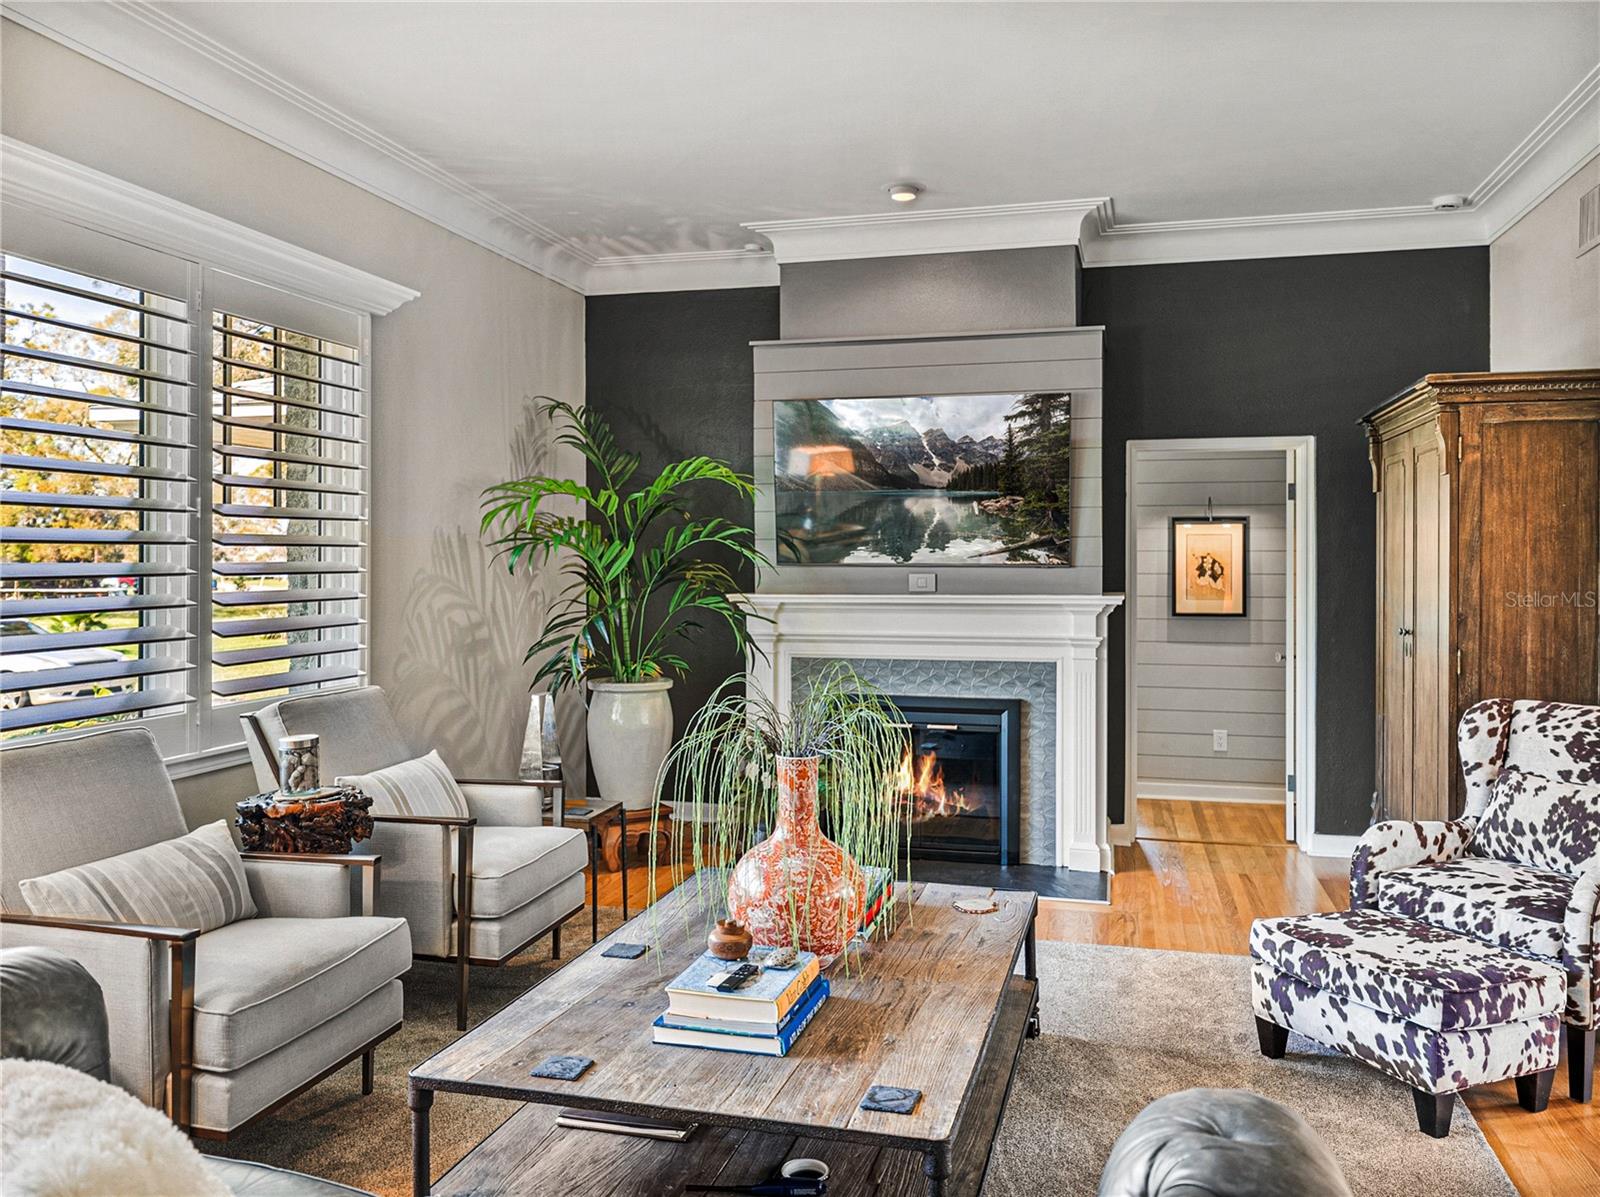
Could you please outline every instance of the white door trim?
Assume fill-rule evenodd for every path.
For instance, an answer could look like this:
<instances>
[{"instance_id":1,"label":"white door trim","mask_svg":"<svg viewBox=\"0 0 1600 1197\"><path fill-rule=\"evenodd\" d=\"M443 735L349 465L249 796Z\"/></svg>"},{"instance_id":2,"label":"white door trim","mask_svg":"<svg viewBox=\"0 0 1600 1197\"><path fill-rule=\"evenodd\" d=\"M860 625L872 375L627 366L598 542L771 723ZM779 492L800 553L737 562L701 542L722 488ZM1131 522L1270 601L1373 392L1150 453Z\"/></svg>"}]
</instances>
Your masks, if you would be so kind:
<instances>
[{"instance_id":1,"label":"white door trim","mask_svg":"<svg viewBox=\"0 0 1600 1197\"><path fill-rule=\"evenodd\" d=\"M1296 663L1292 700L1295 712L1294 760L1296 765L1295 818L1298 846L1309 852L1313 847L1316 801L1316 719L1315 700L1317 676L1316 511L1315 436L1275 437L1242 437L1130 440L1126 445L1125 505L1125 719L1124 820L1110 829L1113 844L1131 844L1137 827L1137 689L1136 681L1137 517L1133 496L1141 450L1282 451L1295 461L1294 543L1298 546L1293 574L1294 598L1293 608Z\"/></svg>"}]
</instances>

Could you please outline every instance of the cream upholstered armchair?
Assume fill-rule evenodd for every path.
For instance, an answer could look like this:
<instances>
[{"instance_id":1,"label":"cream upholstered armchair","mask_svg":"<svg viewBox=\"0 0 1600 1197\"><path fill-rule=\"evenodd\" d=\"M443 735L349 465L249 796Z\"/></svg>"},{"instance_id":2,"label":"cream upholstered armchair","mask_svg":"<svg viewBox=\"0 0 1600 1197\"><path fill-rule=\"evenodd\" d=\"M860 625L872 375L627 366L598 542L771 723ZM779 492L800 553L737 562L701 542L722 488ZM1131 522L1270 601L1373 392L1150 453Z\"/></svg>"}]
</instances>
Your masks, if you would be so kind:
<instances>
[{"instance_id":1,"label":"cream upholstered armchair","mask_svg":"<svg viewBox=\"0 0 1600 1197\"><path fill-rule=\"evenodd\" d=\"M544 823L544 793L558 782L456 780L465 806L460 814L402 814L382 791L371 790L375 828L368 845L385 859L379 911L408 920L417 958L450 961L457 965L457 1025L467 1027L469 964L499 966L526 949L538 936L551 933L553 955L559 957L561 923L583 909L587 850L583 832ZM320 769L323 782L378 773L421 757L403 738L380 687L372 686L287 698L242 717L261 789L276 788L275 745L284 735L317 734L320 738Z\"/></svg>"},{"instance_id":2,"label":"cream upholstered armchair","mask_svg":"<svg viewBox=\"0 0 1600 1197\"><path fill-rule=\"evenodd\" d=\"M151 1105L165 1107L178 1125L203 1137L222 1138L359 1056L363 1063L363 1091L371 1093L374 1047L402 1024L401 974L410 966L409 929L397 918L351 916L353 894L372 896L379 866L376 857L242 855L249 900L240 916L208 931L192 926L159 926L33 913L23 889L84 866L109 876L117 857L190 836L155 739L143 728L129 727L44 743L12 745L0 753L0 946L53 948L83 965L99 983L107 1000L111 1081ZM160 902L167 876L151 870L146 879Z\"/></svg>"},{"instance_id":3,"label":"cream upholstered armchair","mask_svg":"<svg viewBox=\"0 0 1600 1197\"><path fill-rule=\"evenodd\" d=\"M1462 818L1448 821L1384 822L1369 829L1358 842L1351 868L1351 907L1378 909L1482 940L1513 952L1554 962L1564 968L1569 982L1563 1020L1567 1027L1570 1095L1579 1102L1592 1098L1600 978L1600 706L1490 698L1465 710L1456 735L1467 794Z\"/></svg>"}]
</instances>

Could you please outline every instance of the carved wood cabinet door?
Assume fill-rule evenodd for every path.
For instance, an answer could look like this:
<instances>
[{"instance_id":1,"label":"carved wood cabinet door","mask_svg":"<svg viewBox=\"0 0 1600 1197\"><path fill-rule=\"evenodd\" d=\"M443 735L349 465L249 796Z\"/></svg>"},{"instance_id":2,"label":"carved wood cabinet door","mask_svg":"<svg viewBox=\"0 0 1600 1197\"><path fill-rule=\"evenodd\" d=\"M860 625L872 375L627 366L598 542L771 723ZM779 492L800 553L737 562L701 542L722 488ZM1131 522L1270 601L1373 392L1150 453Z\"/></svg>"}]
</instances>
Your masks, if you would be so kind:
<instances>
[{"instance_id":1,"label":"carved wood cabinet door","mask_svg":"<svg viewBox=\"0 0 1600 1197\"><path fill-rule=\"evenodd\" d=\"M1600 399L1464 404L1460 419L1462 488L1459 586L1463 656L1462 704L1493 696L1594 704L1600 694L1600 462Z\"/></svg>"}]
</instances>

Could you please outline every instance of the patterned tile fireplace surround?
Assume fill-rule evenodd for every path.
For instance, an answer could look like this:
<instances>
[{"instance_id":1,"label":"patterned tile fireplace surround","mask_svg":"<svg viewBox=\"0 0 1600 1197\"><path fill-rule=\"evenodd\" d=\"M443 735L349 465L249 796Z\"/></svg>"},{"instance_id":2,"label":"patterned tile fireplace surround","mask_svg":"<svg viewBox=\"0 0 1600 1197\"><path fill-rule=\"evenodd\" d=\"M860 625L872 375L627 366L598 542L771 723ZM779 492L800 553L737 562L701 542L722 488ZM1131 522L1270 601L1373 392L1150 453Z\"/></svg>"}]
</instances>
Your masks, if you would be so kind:
<instances>
[{"instance_id":1,"label":"patterned tile fireplace surround","mask_svg":"<svg viewBox=\"0 0 1600 1197\"><path fill-rule=\"evenodd\" d=\"M751 604L770 621L752 621L751 632L758 649L749 662L749 685L784 707L795 690L829 661L844 660L887 692L945 698L1001 698L1022 700L1021 862L1105 873L1111 866L1105 803L1106 618L1121 599L1116 595L942 596L759 594L750 596Z\"/></svg>"}]
</instances>

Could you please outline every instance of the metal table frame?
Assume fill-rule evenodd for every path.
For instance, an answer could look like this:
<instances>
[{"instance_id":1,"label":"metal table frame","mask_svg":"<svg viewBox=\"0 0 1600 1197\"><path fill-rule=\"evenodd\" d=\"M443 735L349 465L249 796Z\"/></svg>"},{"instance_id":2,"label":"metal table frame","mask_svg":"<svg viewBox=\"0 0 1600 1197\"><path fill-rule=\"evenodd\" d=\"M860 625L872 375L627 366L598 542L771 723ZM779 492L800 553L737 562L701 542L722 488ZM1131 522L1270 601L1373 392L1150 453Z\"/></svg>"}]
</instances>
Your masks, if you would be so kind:
<instances>
[{"instance_id":1,"label":"metal table frame","mask_svg":"<svg viewBox=\"0 0 1600 1197\"><path fill-rule=\"evenodd\" d=\"M620 848L620 867L623 921L629 920L627 840L624 809L621 802L599 798L588 798L582 805L569 808L564 806L561 815L562 826L580 826L586 830L589 848L591 928L591 943L598 942L598 881L600 854L600 834L604 826L615 821L623 824Z\"/></svg>"},{"instance_id":2,"label":"metal table frame","mask_svg":"<svg viewBox=\"0 0 1600 1197\"><path fill-rule=\"evenodd\" d=\"M803 1123L768 1119L721 1116L700 1111L694 1117L703 1123L894 1147L922 1153L926 1197L946 1197L955 1160L951 1157L960 1126L947 1140L936 1142L873 1133L853 1132ZM557 1094L507 1090L485 1084L437 1083L414 1073L408 1079L408 1105L411 1116L412 1144L412 1197L428 1197L432 1187L430 1117L435 1092L452 1092L547 1104L572 1104L581 1108L612 1109L615 1103L586 1101ZM1025 981L1031 986L1030 1005L1021 1037L1014 1046L1000 1047L1011 1054L1001 1109L1009 1095L1023 1040L1040 1036L1036 928L1038 901L1035 895L1025 933L1016 953L1022 957ZM670 1117L670 1111L653 1108L627 1111L658 1117ZM992 1137L986 1146L992 1151Z\"/></svg>"}]
</instances>

